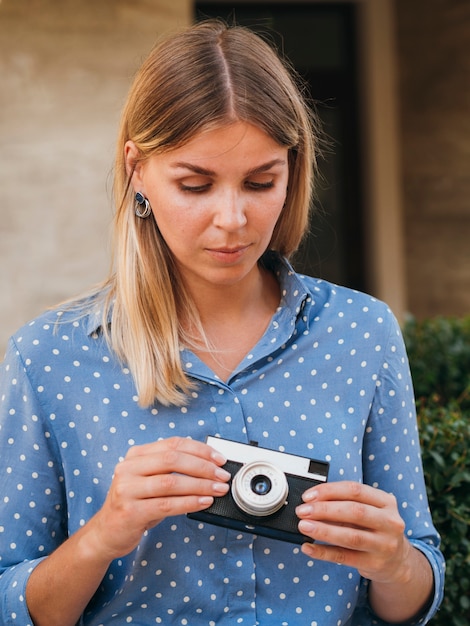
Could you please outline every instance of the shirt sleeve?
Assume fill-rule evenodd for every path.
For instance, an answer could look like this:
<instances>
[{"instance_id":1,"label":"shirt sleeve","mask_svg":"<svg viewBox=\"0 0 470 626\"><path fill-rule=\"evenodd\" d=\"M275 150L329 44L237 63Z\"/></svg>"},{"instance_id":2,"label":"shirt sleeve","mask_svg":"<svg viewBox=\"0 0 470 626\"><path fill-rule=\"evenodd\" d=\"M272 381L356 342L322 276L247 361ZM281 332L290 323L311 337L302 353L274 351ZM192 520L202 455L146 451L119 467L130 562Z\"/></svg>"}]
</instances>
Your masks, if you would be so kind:
<instances>
[{"instance_id":1,"label":"shirt sleeve","mask_svg":"<svg viewBox=\"0 0 470 626\"><path fill-rule=\"evenodd\" d=\"M22 626L33 624L25 602L26 583L33 569L66 538L66 502L63 487L62 465L58 446L48 425L50 417L41 402L41 387L32 385L27 374L27 359L23 361L15 343L11 341L4 361L0 367L0 479L2 487L2 497L0 501L0 624Z\"/></svg>"},{"instance_id":2,"label":"shirt sleeve","mask_svg":"<svg viewBox=\"0 0 470 626\"><path fill-rule=\"evenodd\" d=\"M440 547L440 537L433 524L427 498L422 465L413 389L409 365L402 334L396 319L392 316L391 329L380 372L376 381L376 390L371 409L364 442L363 458L364 470L364 482L395 495L400 513L406 525L405 532L411 544L425 555L431 564L434 577L434 597L424 612L407 624L426 624L436 612L443 598L445 563ZM386 623L372 615L367 603L367 594L363 593L363 606L359 603L354 626L360 626L373 623L382 625ZM365 580L363 587L366 592L368 585ZM369 619L364 621L365 614L369 614Z\"/></svg>"}]
</instances>

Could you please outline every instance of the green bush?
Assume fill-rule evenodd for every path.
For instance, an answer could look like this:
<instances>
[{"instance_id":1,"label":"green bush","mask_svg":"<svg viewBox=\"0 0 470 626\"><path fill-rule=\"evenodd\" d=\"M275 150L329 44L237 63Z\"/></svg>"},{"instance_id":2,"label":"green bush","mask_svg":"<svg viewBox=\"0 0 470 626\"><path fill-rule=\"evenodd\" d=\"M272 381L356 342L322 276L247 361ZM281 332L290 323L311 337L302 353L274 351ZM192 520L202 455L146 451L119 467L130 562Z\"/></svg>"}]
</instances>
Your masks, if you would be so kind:
<instances>
[{"instance_id":1,"label":"green bush","mask_svg":"<svg viewBox=\"0 0 470 626\"><path fill-rule=\"evenodd\" d=\"M470 387L470 317L460 318L454 318L437 317L419 322L410 318L404 326L404 335L411 367L416 398L428 398L435 395L439 396L439 402L444 405L450 401L458 399L465 410L470 409L470 400L469 396L462 397Z\"/></svg>"},{"instance_id":2,"label":"green bush","mask_svg":"<svg viewBox=\"0 0 470 626\"><path fill-rule=\"evenodd\" d=\"M440 611L432 621L433 626L469 626L470 622L470 456L469 452L470 436L470 319L440 318L419 322L410 319L403 328L416 393L423 462L429 500L434 522L442 537L442 547L447 563L446 583L444 601Z\"/></svg>"}]
</instances>

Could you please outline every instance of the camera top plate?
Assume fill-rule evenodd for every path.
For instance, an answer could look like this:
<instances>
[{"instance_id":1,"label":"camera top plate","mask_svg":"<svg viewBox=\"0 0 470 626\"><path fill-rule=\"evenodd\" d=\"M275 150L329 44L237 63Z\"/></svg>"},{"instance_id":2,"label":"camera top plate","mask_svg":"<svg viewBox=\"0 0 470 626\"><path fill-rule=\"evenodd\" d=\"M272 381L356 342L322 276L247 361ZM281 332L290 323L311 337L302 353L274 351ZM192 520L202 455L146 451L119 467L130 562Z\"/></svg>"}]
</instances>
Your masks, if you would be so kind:
<instances>
[{"instance_id":1,"label":"camera top plate","mask_svg":"<svg viewBox=\"0 0 470 626\"><path fill-rule=\"evenodd\" d=\"M297 455L261 447L255 444L251 444L241 443L213 436L207 436L206 443L219 452L227 459L232 460L236 460L243 463L249 463L259 461L263 461L271 463L283 471L287 473L322 482L326 482L328 474L329 464L324 462Z\"/></svg>"}]
</instances>

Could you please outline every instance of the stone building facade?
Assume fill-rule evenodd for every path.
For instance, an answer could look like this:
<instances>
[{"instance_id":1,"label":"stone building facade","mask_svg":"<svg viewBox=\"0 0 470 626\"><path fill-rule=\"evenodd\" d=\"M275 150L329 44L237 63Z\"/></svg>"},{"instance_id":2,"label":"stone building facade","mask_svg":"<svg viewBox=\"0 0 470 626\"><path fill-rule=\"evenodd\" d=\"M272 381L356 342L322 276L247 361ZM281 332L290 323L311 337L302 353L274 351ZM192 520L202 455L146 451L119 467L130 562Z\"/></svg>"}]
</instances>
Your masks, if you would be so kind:
<instances>
[{"instance_id":1,"label":"stone building facade","mask_svg":"<svg viewBox=\"0 0 470 626\"><path fill-rule=\"evenodd\" d=\"M405 255L407 271L407 309L419 318L435 315L470 315L470 3L466 0L396 0L398 65L400 72L399 93L401 127L400 131L405 237Z\"/></svg>"}]
</instances>

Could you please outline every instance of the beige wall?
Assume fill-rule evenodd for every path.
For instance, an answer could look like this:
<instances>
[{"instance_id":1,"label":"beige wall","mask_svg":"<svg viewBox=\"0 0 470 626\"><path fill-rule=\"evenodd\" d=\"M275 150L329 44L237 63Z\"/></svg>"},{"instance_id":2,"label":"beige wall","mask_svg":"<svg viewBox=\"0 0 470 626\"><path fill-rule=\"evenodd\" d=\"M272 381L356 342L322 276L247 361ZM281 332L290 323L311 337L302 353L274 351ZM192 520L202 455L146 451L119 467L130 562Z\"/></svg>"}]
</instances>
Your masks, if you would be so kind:
<instances>
[{"instance_id":1,"label":"beige wall","mask_svg":"<svg viewBox=\"0 0 470 626\"><path fill-rule=\"evenodd\" d=\"M397 45L399 53L405 219L406 249L409 309L415 316L424 317L436 315L470 315L470 2L466 0L396 0L397 14Z\"/></svg>"},{"instance_id":2,"label":"beige wall","mask_svg":"<svg viewBox=\"0 0 470 626\"><path fill-rule=\"evenodd\" d=\"M111 174L118 117L132 75L160 32L187 23L191 19L192 3L188 0L0 0L0 351L2 355L8 337L18 326L59 300L71 296L104 277L108 267L108 238L111 212Z\"/></svg>"}]
</instances>

